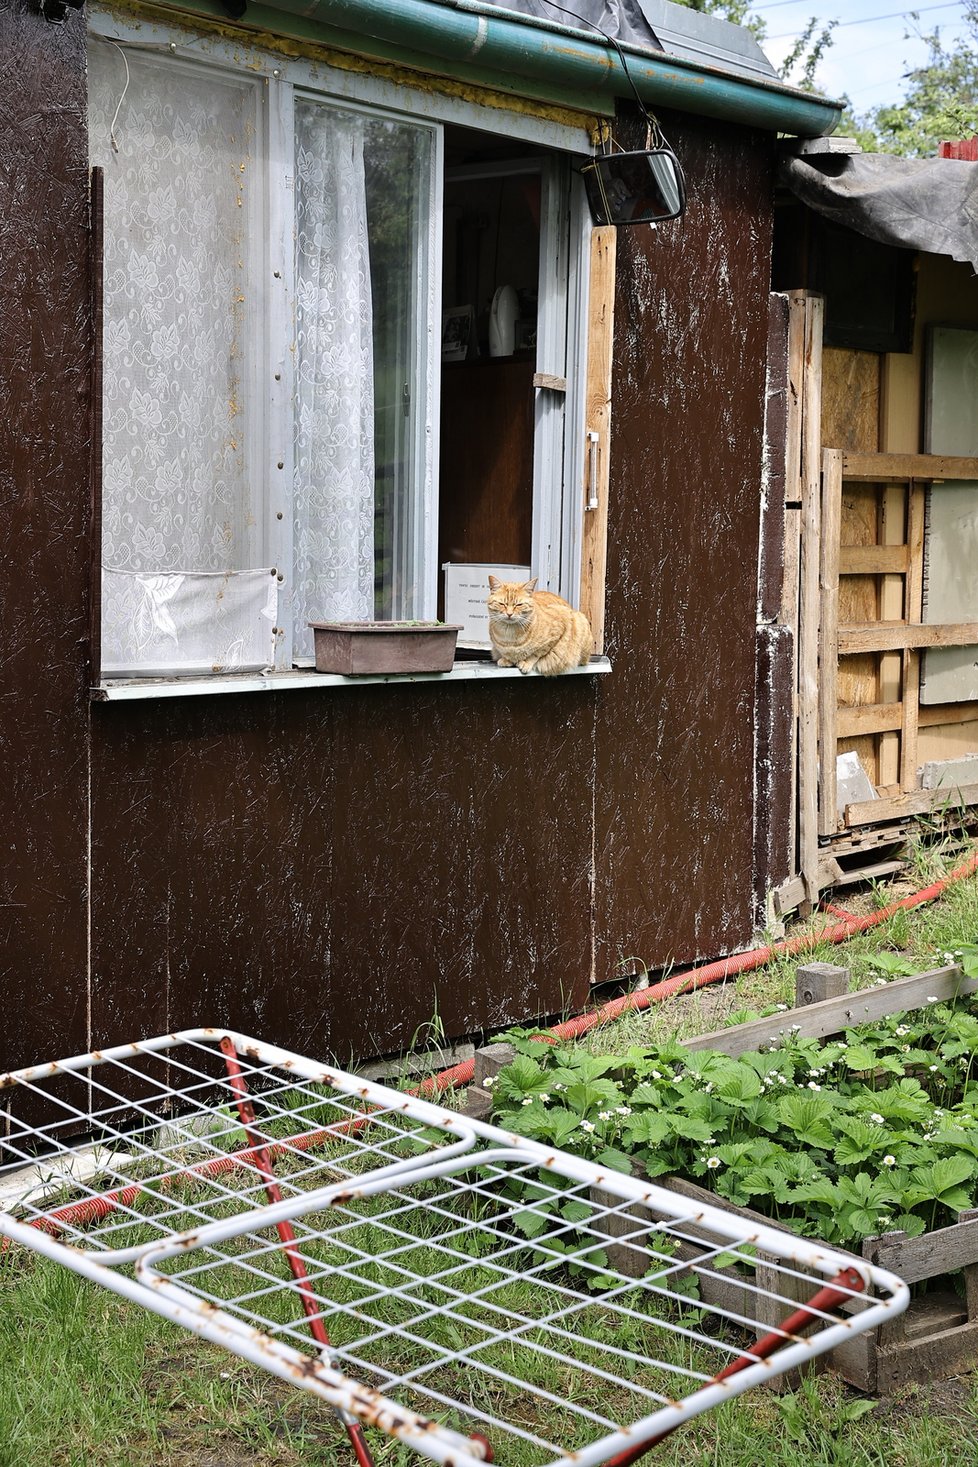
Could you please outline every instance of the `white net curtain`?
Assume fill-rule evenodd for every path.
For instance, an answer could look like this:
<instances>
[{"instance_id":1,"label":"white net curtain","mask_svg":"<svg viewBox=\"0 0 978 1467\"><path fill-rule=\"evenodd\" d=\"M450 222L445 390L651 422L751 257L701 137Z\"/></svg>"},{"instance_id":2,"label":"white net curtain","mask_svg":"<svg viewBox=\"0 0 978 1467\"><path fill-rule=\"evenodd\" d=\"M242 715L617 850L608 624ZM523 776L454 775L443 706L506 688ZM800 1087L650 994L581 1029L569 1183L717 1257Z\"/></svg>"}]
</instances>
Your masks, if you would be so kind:
<instances>
[{"instance_id":1,"label":"white net curtain","mask_svg":"<svg viewBox=\"0 0 978 1467\"><path fill-rule=\"evenodd\" d=\"M258 346L255 314L247 308L252 265L247 242L255 227L262 165L253 152L259 96L255 84L161 62L157 56L95 42L90 48L90 126L93 162L104 169L103 563L102 658L104 672L186 672L269 664L273 654L275 617L267 617L271 567L260 568L259 518L255 501L257 428L252 380ZM227 600L238 612L217 619L207 612ZM228 598L229 577L247 578ZM215 603L223 579L226 594Z\"/></svg>"},{"instance_id":2,"label":"white net curtain","mask_svg":"<svg viewBox=\"0 0 978 1467\"><path fill-rule=\"evenodd\" d=\"M157 674L268 667L274 662L275 625L290 612L275 601L278 582L267 548L264 491L270 406L261 386L265 311L262 286L270 177L264 168L264 82L176 60L164 50L127 48L95 39L90 48L91 160L105 175L102 664L107 673ZM295 400L293 421L273 426L294 436L292 631L296 661L312 659L308 620L414 615L416 546L406 528L414 521L417 425L410 403L411 341L417 335L417 202L429 162L427 134L297 95L295 102ZM384 218L372 268L368 221L370 188ZM386 298L380 322L375 321L371 268L380 270ZM393 206L385 168L404 168Z\"/></svg>"},{"instance_id":3,"label":"white net curtain","mask_svg":"<svg viewBox=\"0 0 978 1467\"><path fill-rule=\"evenodd\" d=\"M322 607L329 606L329 620L371 619L374 602L374 406L372 302L364 166L364 119L311 101L296 101L296 405L294 533L294 611L296 648L308 644L307 621L324 618Z\"/></svg>"}]
</instances>

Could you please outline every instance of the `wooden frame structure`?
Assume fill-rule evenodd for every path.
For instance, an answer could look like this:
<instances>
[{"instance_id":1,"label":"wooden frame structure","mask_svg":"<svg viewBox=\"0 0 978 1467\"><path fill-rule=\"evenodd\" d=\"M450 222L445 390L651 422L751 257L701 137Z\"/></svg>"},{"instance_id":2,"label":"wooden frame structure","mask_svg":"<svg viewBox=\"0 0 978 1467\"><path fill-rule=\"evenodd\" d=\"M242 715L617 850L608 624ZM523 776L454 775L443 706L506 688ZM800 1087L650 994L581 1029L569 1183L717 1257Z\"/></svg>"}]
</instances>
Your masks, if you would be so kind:
<instances>
[{"instance_id":1,"label":"wooden frame structure","mask_svg":"<svg viewBox=\"0 0 978 1467\"><path fill-rule=\"evenodd\" d=\"M927 812L947 803L949 791L918 789L918 729L923 715L933 722L963 721L971 714L972 704L959 705L958 711L920 709L920 650L978 644L978 622L935 624L922 623L925 509L926 486L947 479L978 479L978 459L921 454L861 454L826 448L822 454L821 621L819 632L819 746L822 751L818 804L818 834L831 837L839 831ZM837 811L836 762L839 740L871 731L899 736L897 779L875 800L848 804L840 821ZM846 483L876 484L883 494L902 499L904 542L850 547L841 545L843 489ZM899 659L898 697L884 703L840 707L836 682L839 658L866 653ZM875 623L839 623L839 586L842 575L880 575L882 610L891 610L895 598L901 614ZM977 786L957 792L961 804L978 800Z\"/></svg>"},{"instance_id":2,"label":"wooden frame structure","mask_svg":"<svg viewBox=\"0 0 978 1467\"><path fill-rule=\"evenodd\" d=\"M805 291L789 292L788 391L785 498L785 555L781 621L794 632L793 694L795 710L792 757L796 827L792 839L797 873L774 894L775 914L812 907L821 891L840 882L886 874L898 865L891 859L870 863L903 838L909 818L978 803L978 784L932 789L919 788L920 734L978 722L978 702L920 706L921 651L978 644L978 622L932 624L923 622L925 527L928 488L943 481L978 480L978 458L919 453L871 451L826 443L827 433L839 433L838 414L823 408L822 297ZM867 738L873 738L874 760L870 773L879 797L838 805L837 756L848 750L865 751ZM869 862L853 872L844 872L839 859L862 854ZM865 620L852 616L858 605Z\"/></svg>"}]
</instances>

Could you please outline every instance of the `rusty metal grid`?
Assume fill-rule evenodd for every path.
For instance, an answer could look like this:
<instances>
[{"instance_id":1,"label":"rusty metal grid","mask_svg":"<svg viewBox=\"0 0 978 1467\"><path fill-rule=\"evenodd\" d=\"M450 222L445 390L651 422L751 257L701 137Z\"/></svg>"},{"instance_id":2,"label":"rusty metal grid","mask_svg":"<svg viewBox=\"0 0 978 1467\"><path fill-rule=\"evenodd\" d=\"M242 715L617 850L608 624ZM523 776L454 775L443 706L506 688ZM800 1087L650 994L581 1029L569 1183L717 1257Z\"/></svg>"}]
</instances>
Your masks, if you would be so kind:
<instances>
[{"instance_id":1,"label":"rusty metal grid","mask_svg":"<svg viewBox=\"0 0 978 1467\"><path fill-rule=\"evenodd\" d=\"M342 1419L392 1432L432 1460L465 1465L487 1460L486 1439L498 1462L537 1467L610 1462L695 1415L905 1309L908 1291L898 1279L851 1257L689 1200L256 1041L214 1030L197 1030L0 1076L0 1231L325 1399ZM753 1355L751 1343L842 1274L842 1317L817 1308L806 1336L782 1336L768 1360ZM740 1267L745 1275L733 1302L704 1304L696 1293Z\"/></svg>"}]
</instances>

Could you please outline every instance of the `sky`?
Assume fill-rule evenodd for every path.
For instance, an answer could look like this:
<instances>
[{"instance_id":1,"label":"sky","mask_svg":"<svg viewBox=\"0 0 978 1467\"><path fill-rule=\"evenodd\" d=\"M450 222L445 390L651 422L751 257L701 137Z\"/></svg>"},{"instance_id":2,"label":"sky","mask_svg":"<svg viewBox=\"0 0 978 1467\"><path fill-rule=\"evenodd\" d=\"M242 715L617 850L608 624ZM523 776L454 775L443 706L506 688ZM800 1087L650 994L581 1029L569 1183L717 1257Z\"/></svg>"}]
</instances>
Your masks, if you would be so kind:
<instances>
[{"instance_id":1,"label":"sky","mask_svg":"<svg viewBox=\"0 0 978 1467\"><path fill-rule=\"evenodd\" d=\"M918 37L939 28L946 47L966 33L961 0L938 5L934 0L923 0L915 7L909 7L905 0L759 0L750 9L766 22L767 34L762 47L774 66L779 66L809 19L816 14L821 22L839 19L832 45L819 67L817 79L821 89L832 97L847 93L858 115L878 106L902 102L905 92L904 73L927 58L927 48Z\"/></svg>"}]
</instances>

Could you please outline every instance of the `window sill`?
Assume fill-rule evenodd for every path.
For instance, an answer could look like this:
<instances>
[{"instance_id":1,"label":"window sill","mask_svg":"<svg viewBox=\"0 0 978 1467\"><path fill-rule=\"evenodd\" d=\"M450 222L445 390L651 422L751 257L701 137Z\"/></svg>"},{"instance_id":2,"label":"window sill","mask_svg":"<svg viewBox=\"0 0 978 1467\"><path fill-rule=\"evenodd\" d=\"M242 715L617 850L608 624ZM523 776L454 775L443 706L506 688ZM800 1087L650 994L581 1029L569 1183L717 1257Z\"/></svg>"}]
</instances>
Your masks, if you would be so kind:
<instances>
[{"instance_id":1,"label":"window sill","mask_svg":"<svg viewBox=\"0 0 978 1467\"><path fill-rule=\"evenodd\" d=\"M525 676L515 668L501 668L487 661L460 661L448 672L440 673L344 676L301 670L287 672L226 674L197 678L124 679L106 680L92 690L92 701L124 701L255 692L276 693L300 690L335 690L374 684L451 683L475 680L519 679ZM586 676L611 672L611 662L605 657L593 657L588 664L570 670L556 679L547 679L535 674L529 676L538 681L549 682L572 676Z\"/></svg>"}]
</instances>

